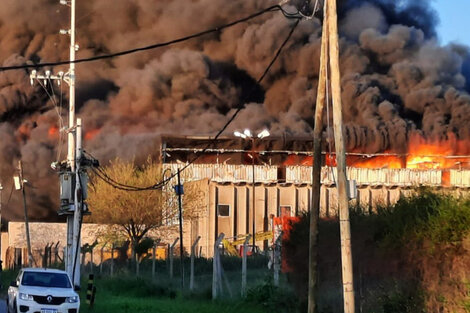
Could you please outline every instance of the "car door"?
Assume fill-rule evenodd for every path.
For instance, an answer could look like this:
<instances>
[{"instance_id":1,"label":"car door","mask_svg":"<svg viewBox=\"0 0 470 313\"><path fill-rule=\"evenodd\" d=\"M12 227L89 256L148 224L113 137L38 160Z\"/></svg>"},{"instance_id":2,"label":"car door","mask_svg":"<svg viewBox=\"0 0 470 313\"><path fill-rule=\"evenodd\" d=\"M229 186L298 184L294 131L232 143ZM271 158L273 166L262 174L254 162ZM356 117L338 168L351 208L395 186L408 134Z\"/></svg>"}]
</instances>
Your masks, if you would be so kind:
<instances>
[{"instance_id":1,"label":"car door","mask_svg":"<svg viewBox=\"0 0 470 313\"><path fill-rule=\"evenodd\" d=\"M15 308L14 307L16 303L16 301L15 300L18 295L18 290L23 272L21 269L14 282L17 285L12 284L9 286L8 291L8 312L15 312Z\"/></svg>"}]
</instances>

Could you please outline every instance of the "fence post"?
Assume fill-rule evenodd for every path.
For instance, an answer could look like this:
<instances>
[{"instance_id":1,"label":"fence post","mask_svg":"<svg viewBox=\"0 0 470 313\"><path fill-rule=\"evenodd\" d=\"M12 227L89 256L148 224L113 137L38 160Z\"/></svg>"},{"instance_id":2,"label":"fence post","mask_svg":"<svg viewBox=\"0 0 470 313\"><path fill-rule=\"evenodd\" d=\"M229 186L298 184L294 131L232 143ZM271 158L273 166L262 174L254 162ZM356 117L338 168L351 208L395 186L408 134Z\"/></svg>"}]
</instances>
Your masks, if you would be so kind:
<instances>
[{"instance_id":1,"label":"fence post","mask_svg":"<svg viewBox=\"0 0 470 313\"><path fill-rule=\"evenodd\" d=\"M103 245L100 250L100 265L99 269L100 275L102 275L103 263L104 253L104 249L106 245L106 243L104 244Z\"/></svg>"},{"instance_id":2,"label":"fence post","mask_svg":"<svg viewBox=\"0 0 470 313\"><path fill-rule=\"evenodd\" d=\"M160 243L160 239L156 239L154 242L152 249L152 280L155 280L156 276L156 249L159 243Z\"/></svg>"},{"instance_id":3,"label":"fence post","mask_svg":"<svg viewBox=\"0 0 470 313\"><path fill-rule=\"evenodd\" d=\"M213 263L213 271L212 292L212 298L213 300L217 298L218 297L220 281L219 264L220 253L219 252L219 246L221 242L224 237L224 233L220 233L217 239L214 244Z\"/></svg>"},{"instance_id":4,"label":"fence post","mask_svg":"<svg viewBox=\"0 0 470 313\"><path fill-rule=\"evenodd\" d=\"M190 272L190 291L192 291L194 287L194 260L196 251L196 247L198 243L201 238L199 235L191 247L191 265Z\"/></svg>"},{"instance_id":5,"label":"fence post","mask_svg":"<svg viewBox=\"0 0 470 313\"><path fill-rule=\"evenodd\" d=\"M273 260L274 278L273 276L275 286L279 286L279 274L281 266L281 253L282 237L282 233L281 231L279 235L274 242L273 251Z\"/></svg>"},{"instance_id":6,"label":"fence post","mask_svg":"<svg viewBox=\"0 0 470 313\"><path fill-rule=\"evenodd\" d=\"M93 264L94 266L93 259L93 253L94 255L93 251L94 249L95 248L91 247L90 256L90 273L93 273Z\"/></svg>"},{"instance_id":7,"label":"fence post","mask_svg":"<svg viewBox=\"0 0 470 313\"><path fill-rule=\"evenodd\" d=\"M54 253L54 263L58 264L56 263L58 263L59 255L59 251L58 247L60 243L60 241L58 241L55 246Z\"/></svg>"},{"instance_id":8,"label":"fence post","mask_svg":"<svg viewBox=\"0 0 470 313\"><path fill-rule=\"evenodd\" d=\"M48 248L48 244L46 244L46 246L44 248L44 253L42 263L42 267L46 268L47 267L47 263L48 257L47 259Z\"/></svg>"},{"instance_id":9,"label":"fence post","mask_svg":"<svg viewBox=\"0 0 470 313\"><path fill-rule=\"evenodd\" d=\"M242 273L241 292L241 296L244 297L246 296L247 276L247 246L251 238L251 234L248 234L243 244L242 263Z\"/></svg>"},{"instance_id":10,"label":"fence post","mask_svg":"<svg viewBox=\"0 0 470 313\"><path fill-rule=\"evenodd\" d=\"M170 264L169 269L170 273L170 278L173 278L173 266L174 248L179 239L179 237L178 236L170 247L169 252L169 258Z\"/></svg>"},{"instance_id":11,"label":"fence post","mask_svg":"<svg viewBox=\"0 0 470 313\"><path fill-rule=\"evenodd\" d=\"M52 241L49 247L48 257L49 259L49 266L53 265L52 264L52 248L54 244Z\"/></svg>"},{"instance_id":12,"label":"fence post","mask_svg":"<svg viewBox=\"0 0 470 313\"><path fill-rule=\"evenodd\" d=\"M111 258L110 271L110 275L113 276L114 272L114 253L115 245L116 244L112 243L111 250Z\"/></svg>"}]
</instances>

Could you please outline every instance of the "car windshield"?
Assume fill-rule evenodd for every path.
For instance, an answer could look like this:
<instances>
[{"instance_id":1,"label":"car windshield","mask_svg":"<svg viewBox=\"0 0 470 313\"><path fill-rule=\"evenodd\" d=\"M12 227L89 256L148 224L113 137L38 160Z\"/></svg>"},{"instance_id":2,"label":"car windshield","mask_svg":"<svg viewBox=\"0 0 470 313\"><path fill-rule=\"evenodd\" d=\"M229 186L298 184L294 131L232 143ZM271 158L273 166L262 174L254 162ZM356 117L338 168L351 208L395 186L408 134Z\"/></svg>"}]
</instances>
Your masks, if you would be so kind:
<instances>
[{"instance_id":1,"label":"car windshield","mask_svg":"<svg viewBox=\"0 0 470 313\"><path fill-rule=\"evenodd\" d=\"M42 272L31 272L25 271L22 278L22 285L27 286L49 287L64 288L71 288L71 285L67 275L64 273Z\"/></svg>"}]
</instances>

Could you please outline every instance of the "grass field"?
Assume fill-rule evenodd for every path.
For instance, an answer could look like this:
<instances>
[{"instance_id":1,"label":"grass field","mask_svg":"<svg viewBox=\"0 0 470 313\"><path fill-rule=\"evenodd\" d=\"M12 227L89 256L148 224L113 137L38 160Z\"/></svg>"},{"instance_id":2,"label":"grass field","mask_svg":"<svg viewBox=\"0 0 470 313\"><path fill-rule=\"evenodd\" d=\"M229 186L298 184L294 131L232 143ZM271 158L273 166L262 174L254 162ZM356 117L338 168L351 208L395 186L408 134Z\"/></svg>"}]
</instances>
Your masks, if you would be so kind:
<instances>
[{"instance_id":1,"label":"grass field","mask_svg":"<svg viewBox=\"0 0 470 313\"><path fill-rule=\"evenodd\" d=\"M102 313L113 312L134 312L138 313L177 312L209 312L226 313L235 312L260 313L265 312L264 308L253 303L249 303L239 299L235 300L229 299L214 301L210 300L210 289L205 289L197 294L182 293L178 290L167 286L152 283L149 279L129 277L124 277L116 278L98 278L95 282L97 290L93 307L90 307L86 302L86 283L82 283L81 300L82 298L81 312L98 312Z\"/></svg>"},{"instance_id":2,"label":"grass field","mask_svg":"<svg viewBox=\"0 0 470 313\"><path fill-rule=\"evenodd\" d=\"M139 297L119 296L111 294L105 291L100 291L97 296L95 305L91 308L84 302L81 306L81 312L97 312L104 313L113 312L127 313L125 312L146 313L161 313L165 312L172 313L180 312L183 313L187 312L228 313L234 312L261 313L265 312L261 307L239 301L220 301L214 302L210 300L193 299L189 299L181 297L177 297L173 299L167 298Z\"/></svg>"},{"instance_id":3,"label":"grass field","mask_svg":"<svg viewBox=\"0 0 470 313\"><path fill-rule=\"evenodd\" d=\"M254 301L246 301L239 298L238 290L234 290L232 299L227 292L224 298L216 301L211 300L211 277L201 276L197 293L183 292L179 289L179 278L172 281L165 275L160 276L159 283L153 283L148 276L137 278L131 275L121 274L111 278L97 275L94 282L97 290L93 307L86 303L87 286L88 282L85 276L82 282L82 289L80 293L81 303L80 312L93 312L106 313L110 312L157 313L163 312L180 313L190 312L225 313L237 312L256 313L262 313L267 312L266 307L258 304ZM15 279L17 271L4 271L1 276L2 284L1 297L5 298L9 283ZM262 275L258 273L259 277L252 282L252 286L258 285L262 280ZM235 277L228 273L228 281L233 281ZM233 288L237 288L239 284L234 284Z\"/></svg>"}]
</instances>

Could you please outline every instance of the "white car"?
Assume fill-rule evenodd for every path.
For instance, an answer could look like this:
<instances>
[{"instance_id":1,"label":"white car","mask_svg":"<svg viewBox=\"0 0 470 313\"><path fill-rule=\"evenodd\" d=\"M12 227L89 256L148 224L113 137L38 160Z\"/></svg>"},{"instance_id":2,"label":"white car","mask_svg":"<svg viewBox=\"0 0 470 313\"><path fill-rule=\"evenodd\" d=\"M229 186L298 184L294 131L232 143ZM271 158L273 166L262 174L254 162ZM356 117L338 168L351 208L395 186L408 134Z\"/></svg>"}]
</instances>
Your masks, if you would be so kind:
<instances>
[{"instance_id":1,"label":"white car","mask_svg":"<svg viewBox=\"0 0 470 313\"><path fill-rule=\"evenodd\" d=\"M11 283L8 289L7 305L8 313L79 313L80 300L79 296L74 289L68 274L64 271L55 269L35 268L25 268L20 270L16 280Z\"/></svg>"}]
</instances>

